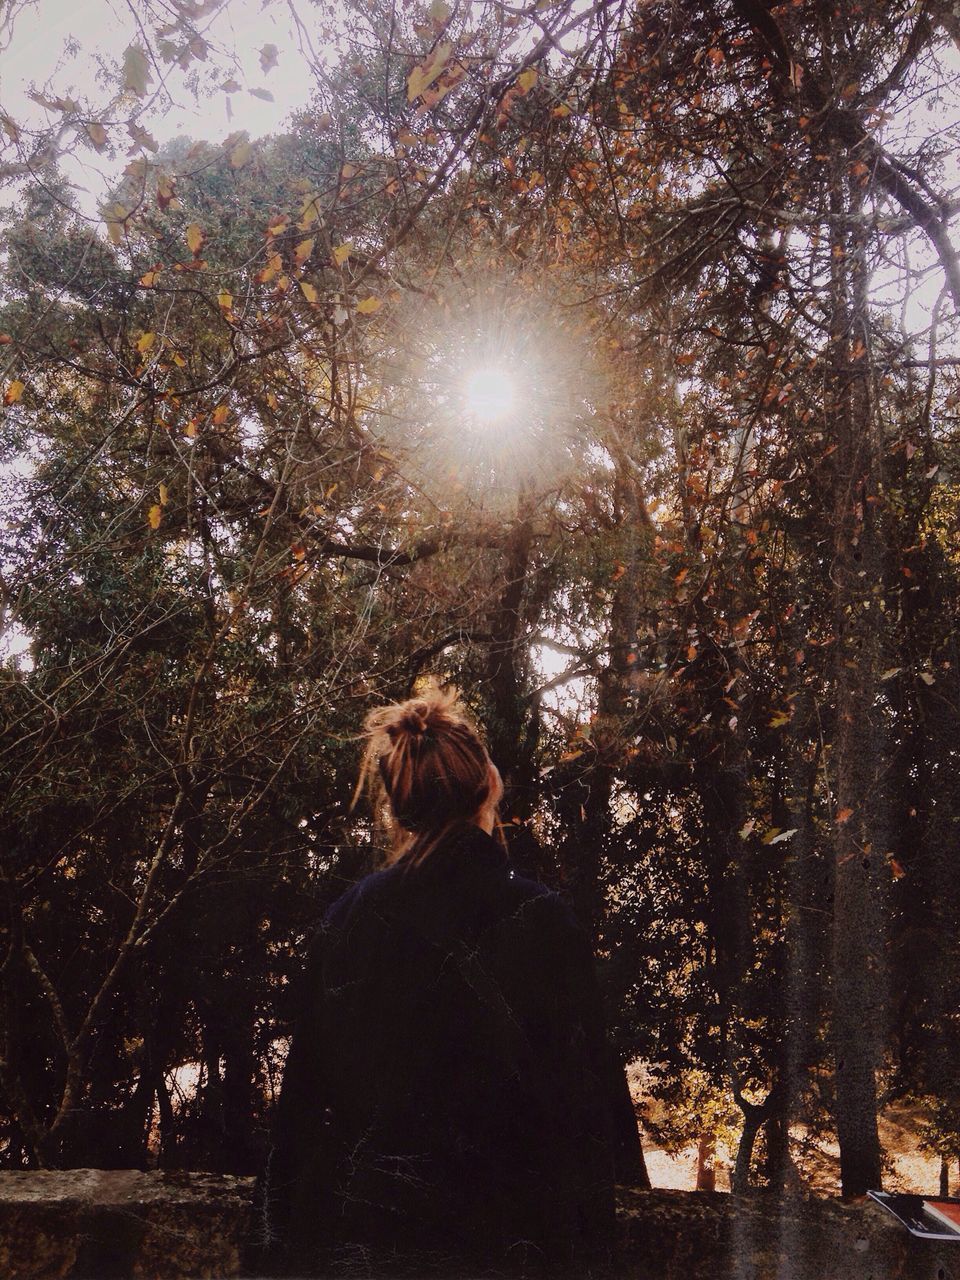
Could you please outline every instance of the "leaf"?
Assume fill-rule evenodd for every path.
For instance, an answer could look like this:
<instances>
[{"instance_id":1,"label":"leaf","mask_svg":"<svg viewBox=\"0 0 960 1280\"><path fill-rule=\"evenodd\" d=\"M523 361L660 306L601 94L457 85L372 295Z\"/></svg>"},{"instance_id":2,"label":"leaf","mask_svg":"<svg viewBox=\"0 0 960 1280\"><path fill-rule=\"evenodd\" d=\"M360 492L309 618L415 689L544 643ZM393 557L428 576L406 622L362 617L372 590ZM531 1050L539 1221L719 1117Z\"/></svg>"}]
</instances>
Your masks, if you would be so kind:
<instances>
[{"instance_id":1,"label":"leaf","mask_svg":"<svg viewBox=\"0 0 960 1280\"><path fill-rule=\"evenodd\" d=\"M521 93L525 94L537 83L539 76L536 68L530 67L521 73L517 79L516 84Z\"/></svg>"},{"instance_id":2,"label":"leaf","mask_svg":"<svg viewBox=\"0 0 960 1280\"><path fill-rule=\"evenodd\" d=\"M228 406L224 404L219 404L214 410L212 417L212 421L214 425L221 425L226 422L229 415L229 410Z\"/></svg>"},{"instance_id":3,"label":"leaf","mask_svg":"<svg viewBox=\"0 0 960 1280\"><path fill-rule=\"evenodd\" d=\"M252 147L249 141L245 139L241 139L232 149L230 153L230 163L232 168L239 169L246 165L250 158L252 153Z\"/></svg>"},{"instance_id":4,"label":"leaf","mask_svg":"<svg viewBox=\"0 0 960 1280\"><path fill-rule=\"evenodd\" d=\"M237 93L241 88L240 83L232 77L221 85L221 91L228 94Z\"/></svg>"},{"instance_id":5,"label":"leaf","mask_svg":"<svg viewBox=\"0 0 960 1280\"><path fill-rule=\"evenodd\" d=\"M167 485L160 482L158 491L159 493L159 501L161 506L165 506L168 501L169 493Z\"/></svg>"},{"instance_id":6,"label":"leaf","mask_svg":"<svg viewBox=\"0 0 960 1280\"><path fill-rule=\"evenodd\" d=\"M268 259L266 264L256 276L257 283L267 283L282 270L282 260L279 253L274 253Z\"/></svg>"},{"instance_id":7,"label":"leaf","mask_svg":"<svg viewBox=\"0 0 960 1280\"><path fill-rule=\"evenodd\" d=\"M150 507L148 514L148 522L151 529L155 530L159 528L162 520L162 509L159 504L155 504Z\"/></svg>"},{"instance_id":8,"label":"leaf","mask_svg":"<svg viewBox=\"0 0 960 1280\"><path fill-rule=\"evenodd\" d=\"M332 256L334 262L336 266L340 267L349 259L352 248L352 242L348 241L338 245L333 249Z\"/></svg>"},{"instance_id":9,"label":"leaf","mask_svg":"<svg viewBox=\"0 0 960 1280\"><path fill-rule=\"evenodd\" d=\"M124 53L123 74L124 87L139 97L144 97L147 92L147 87L152 78L149 63L145 52L139 45L131 44Z\"/></svg>"},{"instance_id":10,"label":"leaf","mask_svg":"<svg viewBox=\"0 0 960 1280\"><path fill-rule=\"evenodd\" d=\"M432 0L429 10L430 17L439 25L443 25L449 18L452 12L449 6L442 0Z\"/></svg>"},{"instance_id":11,"label":"leaf","mask_svg":"<svg viewBox=\"0 0 960 1280\"><path fill-rule=\"evenodd\" d=\"M159 276L161 268L157 267L147 272L140 278L139 283L143 288L150 288L154 287Z\"/></svg>"},{"instance_id":12,"label":"leaf","mask_svg":"<svg viewBox=\"0 0 960 1280\"><path fill-rule=\"evenodd\" d=\"M166 174L162 174L158 177L157 184L157 203L161 210L165 209L171 204L175 197L175 179Z\"/></svg>"},{"instance_id":13,"label":"leaf","mask_svg":"<svg viewBox=\"0 0 960 1280\"><path fill-rule=\"evenodd\" d=\"M186 425L185 430L185 435L192 439L197 437L197 428L198 424L196 419L190 419Z\"/></svg>"},{"instance_id":14,"label":"leaf","mask_svg":"<svg viewBox=\"0 0 960 1280\"><path fill-rule=\"evenodd\" d=\"M318 292L314 285L306 281L300 281L300 288L307 301L312 304L316 304L318 297Z\"/></svg>"},{"instance_id":15,"label":"leaf","mask_svg":"<svg viewBox=\"0 0 960 1280\"><path fill-rule=\"evenodd\" d=\"M186 230L186 239L187 245L194 257L198 257L204 241L204 235L202 230L199 225L195 223L191 223Z\"/></svg>"},{"instance_id":16,"label":"leaf","mask_svg":"<svg viewBox=\"0 0 960 1280\"><path fill-rule=\"evenodd\" d=\"M452 41L441 41L426 60L411 71L407 81L407 99L411 102L422 95L441 75L453 51Z\"/></svg>"},{"instance_id":17,"label":"leaf","mask_svg":"<svg viewBox=\"0 0 960 1280\"><path fill-rule=\"evenodd\" d=\"M25 384L20 379L15 379L9 383L4 394L4 405L10 405L19 402L25 389Z\"/></svg>"},{"instance_id":18,"label":"leaf","mask_svg":"<svg viewBox=\"0 0 960 1280\"><path fill-rule=\"evenodd\" d=\"M774 845L789 840L792 836L796 834L798 829L792 829L782 830L773 828L767 832L763 838L762 843L766 845Z\"/></svg>"},{"instance_id":19,"label":"leaf","mask_svg":"<svg viewBox=\"0 0 960 1280\"><path fill-rule=\"evenodd\" d=\"M225 311L231 310L233 303L233 298L232 294L225 290L218 293L218 303L221 309Z\"/></svg>"},{"instance_id":20,"label":"leaf","mask_svg":"<svg viewBox=\"0 0 960 1280\"><path fill-rule=\"evenodd\" d=\"M276 45L269 43L263 46L259 52L259 58L261 70L266 73L273 69L278 63L278 49Z\"/></svg>"},{"instance_id":21,"label":"leaf","mask_svg":"<svg viewBox=\"0 0 960 1280\"><path fill-rule=\"evenodd\" d=\"M136 343L136 350L142 354L146 354L154 346L156 339L156 334L153 332L144 332Z\"/></svg>"},{"instance_id":22,"label":"leaf","mask_svg":"<svg viewBox=\"0 0 960 1280\"><path fill-rule=\"evenodd\" d=\"M369 296L356 304L356 310L359 314L366 315L372 314L379 310L383 304L383 300L373 296Z\"/></svg>"},{"instance_id":23,"label":"leaf","mask_svg":"<svg viewBox=\"0 0 960 1280\"><path fill-rule=\"evenodd\" d=\"M136 122L132 120L127 123L127 130L134 144L155 153L159 150L159 144L153 136L143 127Z\"/></svg>"},{"instance_id":24,"label":"leaf","mask_svg":"<svg viewBox=\"0 0 960 1280\"><path fill-rule=\"evenodd\" d=\"M930 671L921 671L919 674L919 678L928 686L932 686L935 682L935 677Z\"/></svg>"},{"instance_id":25,"label":"leaf","mask_svg":"<svg viewBox=\"0 0 960 1280\"><path fill-rule=\"evenodd\" d=\"M899 674L902 668L898 667L893 667L883 672L879 678L881 682L887 681Z\"/></svg>"},{"instance_id":26,"label":"leaf","mask_svg":"<svg viewBox=\"0 0 960 1280\"><path fill-rule=\"evenodd\" d=\"M782 727L790 722L791 718L790 714L786 712L778 712L769 720L769 727L774 728Z\"/></svg>"},{"instance_id":27,"label":"leaf","mask_svg":"<svg viewBox=\"0 0 960 1280\"><path fill-rule=\"evenodd\" d=\"M298 267L302 267L314 251L315 241L314 237L303 240L297 244L294 254L294 259L295 263Z\"/></svg>"},{"instance_id":28,"label":"leaf","mask_svg":"<svg viewBox=\"0 0 960 1280\"><path fill-rule=\"evenodd\" d=\"M274 102L274 96L272 92L266 89L260 88L252 88L248 91L251 96L263 101L270 102Z\"/></svg>"},{"instance_id":29,"label":"leaf","mask_svg":"<svg viewBox=\"0 0 960 1280\"><path fill-rule=\"evenodd\" d=\"M835 816L835 821L837 825L842 825L846 824L854 812L854 809L849 807L840 809Z\"/></svg>"},{"instance_id":30,"label":"leaf","mask_svg":"<svg viewBox=\"0 0 960 1280\"><path fill-rule=\"evenodd\" d=\"M84 127L86 132L91 142L98 151L102 151L106 145L107 141L107 134L103 125L95 121L87 123Z\"/></svg>"}]
</instances>

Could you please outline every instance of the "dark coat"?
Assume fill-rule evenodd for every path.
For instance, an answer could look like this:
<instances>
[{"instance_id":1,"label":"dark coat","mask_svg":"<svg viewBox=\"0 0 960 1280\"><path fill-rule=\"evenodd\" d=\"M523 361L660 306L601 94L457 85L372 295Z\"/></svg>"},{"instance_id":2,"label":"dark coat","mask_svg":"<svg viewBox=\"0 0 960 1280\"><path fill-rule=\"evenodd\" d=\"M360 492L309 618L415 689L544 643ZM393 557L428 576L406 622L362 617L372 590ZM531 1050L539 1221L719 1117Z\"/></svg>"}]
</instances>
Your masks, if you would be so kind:
<instances>
[{"instance_id":1,"label":"dark coat","mask_svg":"<svg viewBox=\"0 0 960 1280\"><path fill-rule=\"evenodd\" d=\"M399 864L361 880L330 908L309 955L303 1001L285 1070L269 1160L258 1190L258 1220L263 1244L276 1271L301 1274L387 1271L402 1260L413 1274L475 1275L485 1268L531 1272L574 1264L580 1277L607 1251L613 1226L613 1166L607 1049L591 945L558 895L510 870L501 845L471 825L436 849L419 868Z\"/></svg>"}]
</instances>

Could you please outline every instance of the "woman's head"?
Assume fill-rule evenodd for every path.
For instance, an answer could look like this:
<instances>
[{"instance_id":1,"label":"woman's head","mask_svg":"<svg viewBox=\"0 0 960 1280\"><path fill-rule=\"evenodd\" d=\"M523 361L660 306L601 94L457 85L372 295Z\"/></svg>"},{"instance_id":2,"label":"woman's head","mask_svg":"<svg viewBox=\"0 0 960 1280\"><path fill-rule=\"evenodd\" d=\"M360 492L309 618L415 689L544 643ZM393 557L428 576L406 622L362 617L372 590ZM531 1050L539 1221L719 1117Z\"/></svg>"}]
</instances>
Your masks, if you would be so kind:
<instances>
[{"instance_id":1,"label":"woman's head","mask_svg":"<svg viewBox=\"0 0 960 1280\"><path fill-rule=\"evenodd\" d=\"M366 782L378 799L385 799L398 830L394 850L395 859L409 853L416 862L425 858L446 834L458 825L491 819L502 792L501 780L478 734L460 705L455 691L432 687L417 697L370 711L365 721L367 744L354 801Z\"/></svg>"}]
</instances>

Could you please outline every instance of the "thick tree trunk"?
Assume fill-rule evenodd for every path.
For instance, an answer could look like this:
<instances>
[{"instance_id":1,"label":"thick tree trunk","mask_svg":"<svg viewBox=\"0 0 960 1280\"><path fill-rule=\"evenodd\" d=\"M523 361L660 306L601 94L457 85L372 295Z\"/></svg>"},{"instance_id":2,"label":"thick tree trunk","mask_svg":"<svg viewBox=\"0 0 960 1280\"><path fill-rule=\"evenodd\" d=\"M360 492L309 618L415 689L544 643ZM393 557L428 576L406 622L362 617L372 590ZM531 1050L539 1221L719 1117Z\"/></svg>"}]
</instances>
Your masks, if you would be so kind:
<instances>
[{"instance_id":1,"label":"thick tree trunk","mask_svg":"<svg viewBox=\"0 0 960 1280\"><path fill-rule=\"evenodd\" d=\"M876 707L884 631L882 553L880 527L880 461L870 380L870 336L866 319L866 273L862 240L846 237L835 221L833 251L832 402L828 405L837 443L834 495L835 538L832 572L836 637L837 725L835 744L833 975L834 1044L836 1061L836 1119L841 1158L841 1180L844 1197L858 1196L881 1185L880 1149L877 1126L877 1074L883 1050L885 1021L884 890L888 874L881 781L883 729ZM835 180L837 192L843 191L839 160Z\"/></svg>"}]
</instances>

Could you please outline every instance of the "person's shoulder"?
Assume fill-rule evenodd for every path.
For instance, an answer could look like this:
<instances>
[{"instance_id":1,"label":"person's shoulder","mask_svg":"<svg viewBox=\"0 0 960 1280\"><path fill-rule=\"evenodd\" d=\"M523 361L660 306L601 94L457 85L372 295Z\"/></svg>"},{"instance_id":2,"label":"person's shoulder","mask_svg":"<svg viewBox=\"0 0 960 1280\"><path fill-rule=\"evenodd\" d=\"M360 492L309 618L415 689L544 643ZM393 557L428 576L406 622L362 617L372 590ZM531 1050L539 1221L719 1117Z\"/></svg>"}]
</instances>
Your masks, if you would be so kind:
<instances>
[{"instance_id":1,"label":"person's shoulder","mask_svg":"<svg viewBox=\"0 0 960 1280\"><path fill-rule=\"evenodd\" d=\"M560 894L537 881L511 871L508 878L509 894L515 909L516 919L521 923L525 920L544 928L548 928L559 934L579 934L582 929L570 905Z\"/></svg>"},{"instance_id":2,"label":"person's shoulder","mask_svg":"<svg viewBox=\"0 0 960 1280\"><path fill-rule=\"evenodd\" d=\"M391 887L398 878L398 868L388 867L364 876L347 889L328 909L322 919L321 927L323 931L335 930L343 926L355 912L366 904L375 900Z\"/></svg>"}]
</instances>

